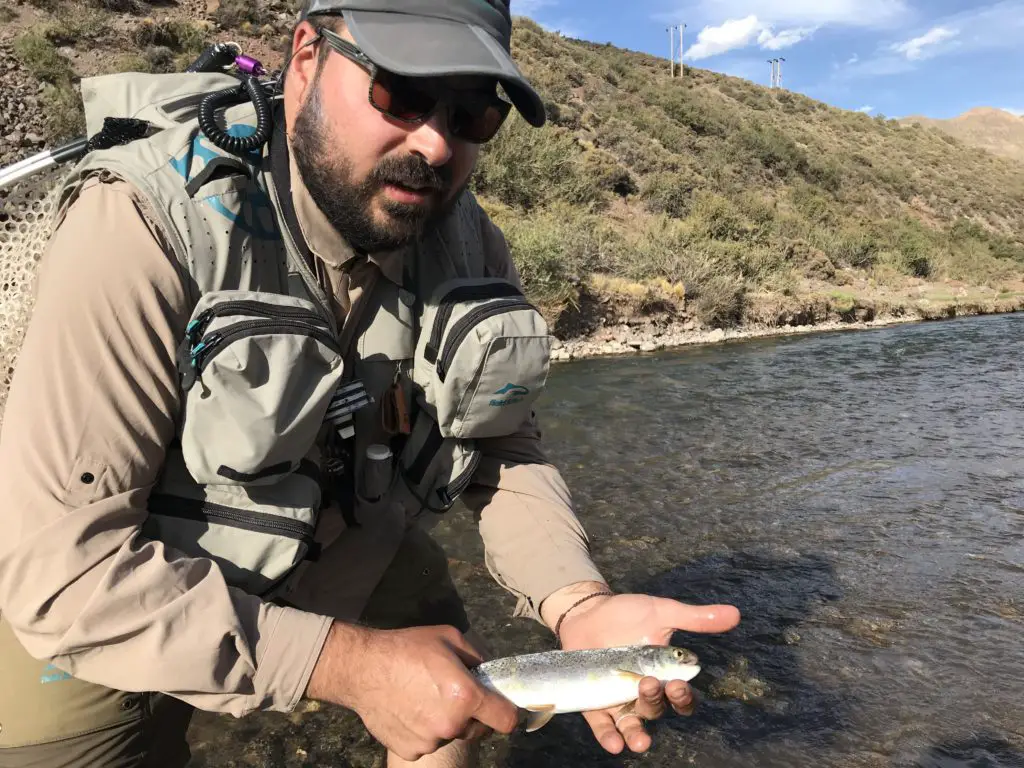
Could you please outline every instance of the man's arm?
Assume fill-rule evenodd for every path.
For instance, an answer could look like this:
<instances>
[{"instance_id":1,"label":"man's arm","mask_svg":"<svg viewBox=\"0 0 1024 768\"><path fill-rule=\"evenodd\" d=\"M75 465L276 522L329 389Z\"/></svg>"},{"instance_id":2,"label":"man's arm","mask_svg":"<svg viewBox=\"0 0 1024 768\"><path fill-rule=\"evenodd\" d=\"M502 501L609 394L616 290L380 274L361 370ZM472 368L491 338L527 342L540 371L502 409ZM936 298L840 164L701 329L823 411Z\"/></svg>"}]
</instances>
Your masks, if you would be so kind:
<instances>
[{"instance_id":1,"label":"man's arm","mask_svg":"<svg viewBox=\"0 0 1024 768\"><path fill-rule=\"evenodd\" d=\"M570 493L561 475L545 455L536 418L532 416L514 435L478 440L483 456L473 483L461 496L462 501L479 516L479 527L486 551L486 565L496 581L518 597L515 615L528 615L552 628L560 615L578 598L596 590L607 590L606 582L590 557L587 535L573 509ZM521 285L504 236L481 210L479 214L488 274Z\"/></svg>"},{"instance_id":2,"label":"man's arm","mask_svg":"<svg viewBox=\"0 0 1024 768\"><path fill-rule=\"evenodd\" d=\"M0 611L28 652L80 678L119 689L163 691L203 709L241 715L255 709L289 711L301 697L331 624L326 618L265 603L226 584L219 569L209 559L193 559L140 535L149 494L174 433L179 404L174 352L190 313L177 267L133 202L128 185L99 184L85 190L56 234L41 265L38 298L19 357L0 436L0 497L4 503L0 541Z\"/></svg>"}]
</instances>

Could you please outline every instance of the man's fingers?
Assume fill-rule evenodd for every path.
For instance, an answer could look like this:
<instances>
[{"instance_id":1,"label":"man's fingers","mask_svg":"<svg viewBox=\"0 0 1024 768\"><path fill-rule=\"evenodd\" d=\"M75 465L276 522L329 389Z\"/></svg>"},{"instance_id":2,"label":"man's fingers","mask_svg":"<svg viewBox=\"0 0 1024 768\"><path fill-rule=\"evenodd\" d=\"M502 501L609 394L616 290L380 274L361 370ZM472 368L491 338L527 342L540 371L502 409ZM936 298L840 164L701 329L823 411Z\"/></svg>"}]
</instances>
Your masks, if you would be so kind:
<instances>
[{"instance_id":1,"label":"man's fingers","mask_svg":"<svg viewBox=\"0 0 1024 768\"><path fill-rule=\"evenodd\" d=\"M507 735L512 733L519 724L519 711L515 704L500 695L482 688L483 696L479 705L472 716L478 721L496 731Z\"/></svg>"},{"instance_id":2,"label":"man's fingers","mask_svg":"<svg viewBox=\"0 0 1024 768\"><path fill-rule=\"evenodd\" d=\"M472 720L469 724L457 738L466 741L474 741L481 740L489 736L493 731L482 723L476 720Z\"/></svg>"},{"instance_id":3,"label":"man's fingers","mask_svg":"<svg viewBox=\"0 0 1024 768\"><path fill-rule=\"evenodd\" d=\"M664 624L676 630L705 633L718 633L728 631L737 626L740 620L740 611L733 605L691 605L667 598L659 598L659 617Z\"/></svg>"},{"instance_id":4,"label":"man's fingers","mask_svg":"<svg viewBox=\"0 0 1024 768\"><path fill-rule=\"evenodd\" d=\"M616 719L618 728L627 746L634 752L643 752L649 749L651 745L651 738L644 728L642 719L635 713L628 713Z\"/></svg>"},{"instance_id":5,"label":"man's fingers","mask_svg":"<svg viewBox=\"0 0 1024 768\"><path fill-rule=\"evenodd\" d=\"M606 711L589 711L582 714L590 726L599 744L608 752L612 754L619 754L625 746L623 739L615 725L611 715Z\"/></svg>"},{"instance_id":6,"label":"man's fingers","mask_svg":"<svg viewBox=\"0 0 1024 768\"><path fill-rule=\"evenodd\" d=\"M686 682L678 681L670 681L665 688L665 695L673 709L677 713L681 715L688 716L692 714L698 701L696 692Z\"/></svg>"},{"instance_id":7,"label":"man's fingers","mask_svg":"<svg viewBox=\"0 0 1024 768\"><path fill-rule=\"evenodd\" d=\"M661 684L655 677L645 677L639 684L639 695L633 706L636 713L643 719L652 720L662 717L666 710L666 701Z\"/></svg>"}]
</instances>

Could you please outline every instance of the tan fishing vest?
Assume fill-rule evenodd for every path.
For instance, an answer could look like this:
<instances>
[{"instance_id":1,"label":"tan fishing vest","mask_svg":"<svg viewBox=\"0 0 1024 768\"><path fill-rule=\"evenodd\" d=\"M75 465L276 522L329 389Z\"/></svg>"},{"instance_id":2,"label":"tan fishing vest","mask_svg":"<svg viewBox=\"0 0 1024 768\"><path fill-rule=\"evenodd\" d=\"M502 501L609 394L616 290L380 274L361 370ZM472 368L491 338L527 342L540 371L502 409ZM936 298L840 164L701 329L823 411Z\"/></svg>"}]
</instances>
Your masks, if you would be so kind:
<instances>
[{"instance_id":1,"label":"tan fishing vest","mask_svg":"<svg viewBox=\"0 0 1024 768\"><path fill-rule=\"evenodd\" d=\"M449 218L413 248L407 286L376 278L363 309L339 330L326 297L285 226L271 172L267 145L243 158L220 149L198 130L198 101L209 92L237 85L237 79L219 74L152 75L125 73L82 80L88 135L98 132L105 117L143 118L160 131L142 140L89 154L65 179L54 223L58 224L87 178L98 174L124 179L139 189L146 215L159 227L175 253L194 312L178 352L183 404L178 432L151 498L144 533L186 552L215 559L230 584L267 596L303 561L317 556L313 534L322 506L333 498L354 524L397 505L409 524L430 523L450 507L472 479L480 458L475 440L511 433L523 423L547 379L550 336L542 317L510 282L485 276L480 225L484 215L467 192ZM245 103L223 113L228 134L243 137L255 131L255 110ZM398 390L409 415L408 430L382 416Z\"/></svg>"}]
</instances>

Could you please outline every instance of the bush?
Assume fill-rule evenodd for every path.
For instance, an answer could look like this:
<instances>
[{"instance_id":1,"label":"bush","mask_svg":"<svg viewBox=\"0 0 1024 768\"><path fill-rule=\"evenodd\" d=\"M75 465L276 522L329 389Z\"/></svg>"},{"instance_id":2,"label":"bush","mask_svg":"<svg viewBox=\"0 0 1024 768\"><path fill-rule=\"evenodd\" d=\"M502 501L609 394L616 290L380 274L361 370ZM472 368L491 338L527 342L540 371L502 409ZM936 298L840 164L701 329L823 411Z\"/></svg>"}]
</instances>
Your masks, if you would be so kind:
<instances>
[{"instance_id":1,"label":"bush","mask_svg":"<svg viewBox=\"0 0 1024 768\"><path fill-rule=\"evenodd\" d=\"M581 149L569 131L552 126L536 129L529 125L515 112L496 137L486 145L481 155L474 181L474 188L479 194L490 196L507 204L528 210L558 201L586 205L600 198L600 192L586 175L580 159Z\"/></svg>"},{"instance_id":2,"label":"bush","mask_svg":"<svg viewBox=\"0 0 1024 768\"><path fill-rule=\"evenodd\" d=\"M698 182L692 175L685 173L679 173L659 172L646 177L641 186L641 196L647 209L654 213L664 213L675 218L682 218L688 213L694 189Z\"/></svg>"},{"instance_id":3,"label":"bush","mask_svg":"<svg viewBox=\"0 0 1024 768\"><path fill-rule=\"evenodd\" d=\"M495 217L495 221L503 230L526 293L533 300L555 315L577 300L582 278L595 270L596 258L593 222L568 206L556 205L551 208L535 212L528 216L509 211Z\"/></svg>"},{"instance_id":4,"label":"bush","mask_svg":"<svg viewBox=\"0 0 1024 768\"><path fill-rule=\"evenodd\" d=\"M197 54L203 49L205 36L204 30L192 23L181 20L169 20L155 21L148 19L138 25L133 33L134 42L140 46L158 46L165 47L175 52L182 53Z\"/></svg>"},{"instance_id":5,"label":"bush","mask_svg":"<svg viewBox=\"0 0 1024 768\"><path fill-rule=\"evenodd\" d=\"M71 82L74 76L73 71L68 61L57 52L55 45L39 32L26 32L14 41L14 53L34 77L42 81L57 85L63 85Z\"/></svg>"},{"instance_id":6,"label":"bush","mask_svg":"<svg viewBox=\"0 0 1024 768\"><path fill-rule=\"evenodd\" d=\"M46 133L52 143L60 143L77 138L85 133L85 119L83 106L80 96L70 84L65 83L56 86L48 84L41 95L41 101L46 117Z\"/></svg>"},{"instance_id":7,"label":"bush","mask_svg":"<svg viewBox=\"0 0 1024 768\"><path fill-rule=\"evenodd\" d=\"M220 4L213 16L213 20L222 28L228 30L237 29L244 24L257 25L264 23L267 18L267 14L260 0L220 0Z\"/></svg>"}]
</instances>

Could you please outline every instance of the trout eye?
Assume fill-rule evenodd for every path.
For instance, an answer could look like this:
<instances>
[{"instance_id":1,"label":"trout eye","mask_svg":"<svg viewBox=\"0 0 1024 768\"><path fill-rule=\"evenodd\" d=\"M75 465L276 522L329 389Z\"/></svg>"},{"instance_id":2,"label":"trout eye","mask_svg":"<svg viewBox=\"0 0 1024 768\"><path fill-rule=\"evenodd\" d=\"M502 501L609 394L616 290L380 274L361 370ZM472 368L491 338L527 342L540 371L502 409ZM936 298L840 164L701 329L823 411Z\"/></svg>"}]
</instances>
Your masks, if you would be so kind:
<instances>
[{"instance_id":1,"label":"trout eye","mask_svg":"<svg viewBox=\"0 0 1024 768\"><path fill-rule=\"evenodd\" d=\"M674 657L677 659L681 659L683 655L681 650L677 649L676 648L673 652Z\"/></svg>"}]
</instances>

